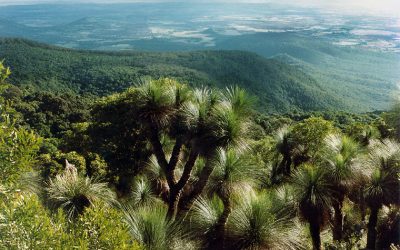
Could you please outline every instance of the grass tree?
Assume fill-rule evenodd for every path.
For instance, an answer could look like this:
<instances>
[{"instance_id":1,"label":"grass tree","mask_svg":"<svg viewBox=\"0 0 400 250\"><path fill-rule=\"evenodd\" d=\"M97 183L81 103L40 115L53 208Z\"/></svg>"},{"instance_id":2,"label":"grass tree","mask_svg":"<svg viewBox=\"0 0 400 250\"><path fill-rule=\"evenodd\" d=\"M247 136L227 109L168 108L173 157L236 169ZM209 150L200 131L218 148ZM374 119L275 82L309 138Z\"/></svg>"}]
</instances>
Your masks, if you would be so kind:
<instances>
[{"instance_id":1,"label":"grass tree","mask_svg":"<svg viewBox=\"0 0 400 250\"><path fill-rule=\"evenodd\" d=\"M286 250L303 249L304 247L299 226L294 219L289 216L279 215L275 212L281 210L280 203L275 203L271 198L271 194L263 193L256 196L252 196L246 201L241 203L233 212L228 224L228 232L227 249L278 249Z\"/></svg>"},{"instance_id":2,"label":"grass tree","mask_svg":"<svg viewBox=\"0 0 400 250\"><path fill-rule=\"evenodd\" d=\"M290 175L292 163L293 163L293 153L295 152L295 148L290 138L290 129L288 126L284 126L277 131L275 135L275 142L276 140L275 149L275 153L276 153L275 157L280 159L280 160L277 167L277 171L276 175L282 174L289 175Z\"/></svg>"},{"instance_id":3,"label":"grass tree","mask_svg":"<svg viewBox=\"0 0 400 250\"><path fill-rule=\"evenodd\" d=\"M227 89L224 93L203 89L190 90L187 86L169 79L162 79L141 84L127 93L128 99L132 101L133 116L142 120L156 159L165 176L169 191L167 200L169 206L168 213L170 217L174 217L178 209L186 211L191 207L194 201L202 192L207 183L213 169L212 159L218 147L225 147L239 142L243 137L249 110L250 99L244 91L238 88ZM190 193L181 198L182 191L190 178L196 161L200 155L208 159ZM162 145L162 136L167 136L175 141L172 150ZM182 166L181 174L177 175L178 166Z\"/></svg>"},{"instance_id":4,"label":"grass tree","mask_svg":"<svg viewBox=\"0 0 400 250\"><path fill-rule=\"evenodd\" d=\"M157 200L152 187L150 183L147 179L143 177L139 177L134 181L132 190L129 201L135 207L137 207L150 206L155 204Z\"/></svg>"},{"instance_id":5,"label":"grass tree","mask_svg":"<svg viewBox=\"0 0 400 250\"><path fill-rule=\"evenodd\" d=\"M214 214L218 214L217 221L206 219L206 221L213 221L214 234L214 240L211 244L212 248L219 249L224 249L224 242L226 226L229 217L232 211L233 196L234 194L243 195L248 195L252 190L252 184L254 181L256 172L253 166L246 157L245 153L230 149L226 150L219 148L213 162L214 168L206 188L209 194L218 196L219 197L218 201L222 202L222 213L213 213ZM201 211L205 211L206 207L204 201L197 204L197 210L202 207ZM214 208L219 204L214 197L212 204ZM212 213L202 213L208 218ZM213 211L218 211L218 209L214 209ZM200 218L199 214L196 218Z\"/></svg>"},{"instance_id":6,"label":"grass tree","mask_svg":"<svg viewBox=\"0 0 400 250\"><path fill-rule=\"evenodd\" d=\"M331 206L331 199L333 191L332 185L329 181L326 169L316 166L307 164L301 166L301 169L297 170L293 176L293 186L295 194L294 196L298 205L299 211L301 215L309 224L309 228L314 250L321 250L321 239L320 234L322 226L325 224L328 217L329 209Z\"/></svg>"},{"instance_id":7,"label":"grass tree","mask_svg":"<svg viewBox=\"0 0 400 250\"><path fill-rule=\"evenodd\" d=\"M367 204L370 209L370 213L367 228L368 226L367 243L367 249L375 249L376 245L378 215L379 211L383 205L399 204L400 190L400 182L399 178L400 170L400 144L390 140L385 140L382 142L375 141L371 143L370 152L363 162L365 168L371 168L373 169L369 179L364 188L364 196Z\"/></svg>"},{"instance_id":8,"label":"grass tree","mask_svg":"<svg viewBox=\"0 0 400 250\"><path fill-rule=\"evenodd\" d=\"M328 178L334 190L333 194L332 205L334 210L333 229L333 240L341 240L343 232L343 214L342 209L344 200L350 191L353 184L361 170L358 168L358 164L355 164L356 158L360 152L360 146L353 140L346 136L334 135L332 134L326 138L325 142L326 146L324 157L326 163Z\"/></svg>"},{"instance_id":9,"label":"grass tree","mask_svg":"<svg viewBox=\"0 0 400 250\"><path fill-rule=\"evenodd\" d=\"M115 204L115 193L108 188L108 184L99 182L89 177L80 176L76 171L67 169L61 174L57 175L54 179L50 179L46 188L45 191L46 200L50 207L57 209L58 208L63 208L69 217L69 218L73 218L83 213L85 208L95 204L96 201L102 201L108 204Z\"/></svg>"},{"instance_id":10,"label":"grass tree","mask_svg":"<svg viewBox=\"0 0 400 250\"><path fill-rule=\"evenodd\" d=\"M214 195L208 199L203 197L199 197L195 202L193 207L190 213L189 222L190 220L190 230L195 235L193 236L200 240L202 249L222 249L216 246L222 247L218 243L218 235L220 220L224 213L224 205L221 199L216 195Z\"/></svg>"},{"instance_id":11,"label":"grass tree","mask_svg":"<svg viewBox=\"0 0 400 250\"><path fill-rule=\"evenodd\" d=\"M142 207L134 209L131 207L124 207L123 209L125 216L125 221L129 228L132 238L141 245L144 249L157 250L182 249L184 243L188 236L180 223L175 220L173 220L167 216L167 208L161 204L148 207Z\"/></svg>"}]
</instances>

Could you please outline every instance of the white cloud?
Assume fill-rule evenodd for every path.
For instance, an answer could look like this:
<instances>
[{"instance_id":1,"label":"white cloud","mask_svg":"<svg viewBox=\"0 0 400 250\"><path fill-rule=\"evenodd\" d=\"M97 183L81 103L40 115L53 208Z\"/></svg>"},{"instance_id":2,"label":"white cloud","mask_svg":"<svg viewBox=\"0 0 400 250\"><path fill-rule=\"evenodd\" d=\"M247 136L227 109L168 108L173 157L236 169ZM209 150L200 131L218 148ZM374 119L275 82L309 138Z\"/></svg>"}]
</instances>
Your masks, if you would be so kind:
<instances>
[{"instance_id":1,"label":"white cloud","mask_svg":"<svg viewBox=\"0 0 400 250\"><path fill-rule=\"evenodd\" d=\"M297 5L308 7L318 7L332 10L356 13L369 13L385 15L398 16L400 17L400 0L185 0L187 1L181 0L0 0L0 5L25 4L50 3L122 3L145 2L210 2L208 3L223 2L235 4L239 2L242 3L275 3Z\"/></svg>"}]
</instances>

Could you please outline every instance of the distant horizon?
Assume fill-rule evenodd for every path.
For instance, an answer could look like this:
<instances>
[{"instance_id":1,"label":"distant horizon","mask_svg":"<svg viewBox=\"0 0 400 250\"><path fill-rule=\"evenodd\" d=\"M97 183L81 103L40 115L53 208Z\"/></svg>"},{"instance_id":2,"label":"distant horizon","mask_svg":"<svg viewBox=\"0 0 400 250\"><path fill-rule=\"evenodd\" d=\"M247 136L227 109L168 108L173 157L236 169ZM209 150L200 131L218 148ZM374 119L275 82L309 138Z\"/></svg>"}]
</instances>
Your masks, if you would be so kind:
<instances>
[{"instance_id":1,"label":"distant horizon","mask_svg":"<svg viewBox=\"0 0 400 250\"><path fill-rule=\"evenodd\" d=\"M231 1L221 0L212 1L208 0L191 0L187 1L179 0L172 1L168 0L119 0L115 1L105 0L57 0L59 1L51 0L0 0L0 6L36 5L41 4L59 4L63 5L76 4L107 4L152 3L202 3L207 4L218 3L235 4L239 3L246 4L286 4L295 7L315 8L330 11L340 11L347 14L365 14L396 17L400 18L400 1L396 0L382 0L378 1L374 0L338 0L334 2L327 0L299 0L295 2L288 0L252 0L248 1L242 0L235 0Z\"/></svg>"}]
</instances>

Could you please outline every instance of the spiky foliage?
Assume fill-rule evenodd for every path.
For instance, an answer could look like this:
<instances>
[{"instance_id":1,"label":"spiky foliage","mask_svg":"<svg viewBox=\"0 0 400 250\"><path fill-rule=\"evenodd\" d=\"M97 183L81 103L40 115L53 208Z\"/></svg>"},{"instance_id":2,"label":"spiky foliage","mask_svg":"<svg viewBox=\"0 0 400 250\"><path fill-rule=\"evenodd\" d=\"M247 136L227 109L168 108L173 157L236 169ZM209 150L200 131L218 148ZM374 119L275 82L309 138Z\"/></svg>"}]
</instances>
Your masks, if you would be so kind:
<instances>
[{"instance_id":1,"label":"spiky foliage","mask_svg":"<svg viewBox=\"0 0 400 250\"><path fill-rule=\"evenodd\" d=\"M398 204L399 200L400 184L399 180L400 166L400 144L391 140L385 140L382 142L375 141L371 143L371 150L364 162L365 167L374 169L371 175L368 183L365 188L365 195L367 202L370 207L375 207L379 208L383 205Z\"/></svg>"},{"instance_id":2,"label":"spiky foliage","mask_svg":"<svg viewBox=\"0 0 400 250\"><path fill-rule=\"evenodd\" d=\"M166 200L169 192L169 188L164 170L160 167L156 158L153 154L149 159L146 165L146 170L145 172L152 186L152 188L156 196L159 196Z\"/></svg>"},{"instance_id":3,"label":"spiky foliage","mask_svg":"<svg viewBox=\"0 0 400 250\"><path fill-rule=\"evenodd\" d=\"M130 200L134 207L150 206L154 204L156 202L156 198L150 183L149 182L146 178L142 177L143 178L138 178L134 181L132 190Z\"/></svg>"},{"instance_id":4,"label":"spiky foliage","mask_svg":"<svg viewBox=\"0 0 400 250\"><path fill-rule=\"evenodd\" d=\"M353 186L357 183L357 179L361 172L359 165L355 163L356 158L360 152L360 146L354 140L349 137L332 134L325 139L326 151L325 149L324 159L326 163L328 178L331 183L334 190L332 203L335 213L334 212L333 229L333 240L342 240L343 224L343 216L342 209L344 200Z\"/></svg>"},{"instance_id":5,"label":"spiky foliage","mask_svg":"<svg viewBox=\"0 0 400 250\"><path fill-rule=\"evenodd\" d=\"M134 99L137 100L137 105L138 115L146 121L155 125L161 126L165 126L171 120L172 116L176 110L175 104L178 100L176 94L178 93L174 87L177 83L176 81L166 78L164 79L147 81L141 85L137 86Z\"/></svg>"},{"instance_id":6,"label":"spiky foliage","mask_svg":"<svg viewBox=\"0 0 400 250\"><path fill-rule=\"evenodd\" d=\"M210 199L206 199L201 197L196 200L190 213L190 229L195 235L199 239L201 239L202 244L201 244L204 249L211 249L217 244L216 240L220 240L217 236L217 232L220 219L224 211L224 205L221 199L217 196L214 196Z\"/></svg>"},{"instance_id":7,"label":"spiky foliage","mask_svg":"<svg viewBox=\"0 0 400 250\"><path fill-rule=\"evenodd\" d=\"M277 131L274 136L275 142L275 147L274 145L275 153L274 159L275 163L274 170L271 174L271 178L276 181L281 178L280 175L285 174L287 175L290 174L292 164L295 150L293 143L291 142L290 135L291 131L288 126L284 126Z\"/></svg>"},{"instance_id":8,"label":"spiky foliage","mask_svg":"<svg viewBox=\"0 0 400 250\"><path fill-rule=\"evenodd\" d=\"M321 249L320 231L326 220L331 203L331 199L333 191L332 185L329 181L327 174L327 171L320 167L306 164L300 170L296 171L293 177L293 185L295 194L294 196L297 202L301 216L309 223L311 236L313 240L313 245L314 249Z\"/></svg>"},{"instance_id":9,"label":"spiky foliage","mask_svg":"<svg viewBox=\"0 0 400 250\"><path fill-rule=\"evenodd\" d=\"M325 139L326 150L325 154L325 158L329 172L331 178L337 185L346 186L359 169L357 164L354 164L354 162L361 150L359 144L349 137L345 136L335 135L334 134L329 136Z\"/></svg>"},{"instance_id":10,"label":"spiky foliage","mask_svg":"<svg viewBox=\"0 0 400 250\"><path fill-rule=\"evenodd\" d=\"M255 102L255 98L254 97L249 95L245 90L237 86L231 86L233 87L228 87L225 89L224 96L224 100L230 103L231 106L233 110L237 113L245 114L249 112L252 112L251 108Z\"/></svg>"},{"instance_id":11,"label":"spiky foliage","mask_svg":"<svg viewBox=\"0 0 400 250\"><path fill-rule=\"evenodd\" d=\"M229 245L229 249L302 249L301 235L293 219L286 217L279 217L273 212L276 210L275 205L271 200L269 194L261 194L257 196L250 198L248 202L243 202L242 205L234 210L228 224Z\"/></svg>"},{"instance_id":12,"label":"spiky foliage","mask_svg":"<svg viewBox=\"0 0 400 250\"><path fill-rule=\"evenodd\" d=\"M400 172L400 144L391 140L385 140L381 142L372 141L370 147L370 152L363 163L368 168L372 168L373 170L364 188L364 195L366 202L370 209L370 214L368 224L367 247L369 249L374 249L376 246L376 235L377 237L376 227L378 220L378 215L380 208L384 205L399 204L400 200L400 178L399 180Z\"/></svg>"},{"instance_id":13,"label":"spiky foliage","mask_svg":"<svg viewBox=\"0 0 400 250\"><path fill-rule=\"evenodd\" d=\"M192 142L198 149L199 154L205 156L206 162L199 175L198 180L194 185L191 193L185 197L183 201L178 204L181 210L187 211L191 206L196 198L200 195L207 184L210 176L214 169L213 159L218 153L217 151L218 147L226 148L233 147L239 150L243 150L247 148L247 144L245 140L248 126L248 120L249 112L245 112L248 108L249 102L245 100L248 97L239 88L235 88L222 95L215 95L208 101L204 103L203 94L199 95L198 101L191 106L196 108L192 109L196 121L200 121L195 125L197 136ZM210 96L209 92L196 92L201 93L206 93Z\"/></svg>"},{"instance_id":14,"label":"spiky foliage","mask_svg":"<svg viewBox=\"0 0 400 250\"><path fill-rule=\"evenodd\" d=\"M50 207L57 209L58 208L63 208L69 217L69 218L73 218L80 214L82 214L85 208L95 204L95 201L102 201L108 204L115 204L115 193L108 188L107 183L98 182L92 178L79 176L77 172L66 170L65 172L55 177L55 179L50 179L46 191L47 201Z\"/></svg>"},{"instance_id":15,"label":"spiky foliage","mask_svg":"<svg viewBox=\"0 0 400 250\"><path fill-rule=\"evenodd\" d=\"M146 249L153 250L163 250L172 249L187 237L180 223L169 219L167 216L167 208L161 205L157 205L155 206L138 208L137 210L130 207L124 207L125 220L128 226L133 239Z\"/></svg>"},{"instance_id":16,"label":"spiky foliage","mask_svg":"<svg viewBox=\"0 0 400 250\"><path fill-rule=\"evenodd\" d=\"M245 154L241 153L236 150L232 149L225 150L221 148L217 149L217 154L214 160L214 171L213 171L207 186L210 193L214 193L218 194L222 198L229 198L233 192L242 192L251 189L252 182L254 182L254 178L253 178L256 174L256 170L254 165L247 159Z\"/></svg>"}]
</instances>

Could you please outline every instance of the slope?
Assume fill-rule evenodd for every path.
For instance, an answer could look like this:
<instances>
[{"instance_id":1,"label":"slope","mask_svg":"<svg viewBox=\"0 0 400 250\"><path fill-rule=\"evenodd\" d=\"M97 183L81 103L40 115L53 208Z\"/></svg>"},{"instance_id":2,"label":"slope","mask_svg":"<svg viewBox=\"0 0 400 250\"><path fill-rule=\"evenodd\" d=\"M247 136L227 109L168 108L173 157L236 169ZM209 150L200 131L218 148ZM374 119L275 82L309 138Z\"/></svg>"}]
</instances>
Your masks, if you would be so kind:
<instances>
[{"instance_id":1,"label":"slope","mask_svg":"<svg viewBox=\"0 0 400 250\"><path fill-rule=\"evenodd\" d=\"M223 87L236 84L245 88L252 94L258 97L259 110L265 112L286 112L296 110L308 111L313 110L344 109L349 110L350 105L339 100L334 93L327 92L312 78L294 67L272 59L266 59L253 53L240 51L208 51L186 52L99 52L67 49L43 44L22 39L0 39L0 58L4 58L7 65L11 66L14 73L11 79L12 83L27 89L64 92L87 93L101 96L125 89L135 83L139 78L146 77L158 78L163 77L172 77L195 86Z\"/></svg>"}]
</instances>

